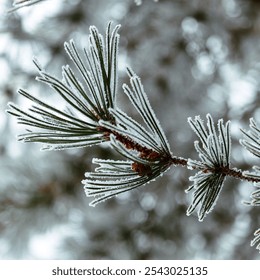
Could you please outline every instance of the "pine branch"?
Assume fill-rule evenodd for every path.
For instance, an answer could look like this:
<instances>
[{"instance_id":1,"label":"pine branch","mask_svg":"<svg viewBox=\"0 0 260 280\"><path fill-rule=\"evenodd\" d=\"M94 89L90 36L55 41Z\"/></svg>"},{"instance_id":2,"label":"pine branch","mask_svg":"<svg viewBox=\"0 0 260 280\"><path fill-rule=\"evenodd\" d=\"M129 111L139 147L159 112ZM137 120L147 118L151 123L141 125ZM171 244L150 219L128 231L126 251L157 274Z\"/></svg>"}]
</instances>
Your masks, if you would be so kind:
<instances>
[{"instance_id":1,"label":"pine branch","mask_svg":"<svg viewBox=\"0 0 260 280\"><path fill-rule=\"evenodd\" d=\"M45 83L55 90L67 103L68 110L61 110L38 99L21 88L18 93L33 102L33 105L27 112L10 102L8 112L17 117L18 122L37 130L28 132L19 136L18 140L26 142L35 142L44 143L43 150L71 148L90 146L114 139L111 146L121 152L123 147L138 155L136 159L132 158L131 169L141 175L152 175L153 165L158 165L160 170L165 170L172 165L181 166L199 170L199 176L191 177L196 181L194 188L200 182L197 178L205 177L211 182L210 174L215 175L211 178L223 178L229 176L258 183L258 178L253 177L248 174L244 175L241 170L229 168L231 140L229 130L229 121L225 126L221 119L218 124L219 136L217 136L212 118L209 114L207 118L208 132L199 116L194 121L189 117L189 123L199 137L202 144L202 148L195 141L195 147L201 157L201 162L189 159L180 158L172 155L168 142L159 122L152 109L140 79L129 67L127 71L130 79L130 86L123 84L123 90L144 121L146 128L119 109L116 104L117 82L117 62L119 37L118 32L119 24L112 30L109 22L106 32L105 40L94 26L90 27L89 50L84 49L85 58L87 63L85 64L72 40L64 45L67 52L83 79L86 89L76 77L70 66L64 66L62 70L63 82L60 81L42 69L37 60L33 60L41 75L36 79ZM124 157L131 158L130 154L123 153ZM218 184L224 180L217 179ZM148 182L152 176L147 176ZM120 149L116 148L122 144Z\"/></svg>"},{"instance_id":2,"label":"pine branch","mask_svg":"<svg viewBox=\"0 0 260 280\"><path fill-rule=\"evenodd\" d=\"M83 182L86 195L95 199L89 204L93 206L119 194L145 185L162 175L172 166L182 166L198 172L189 178L192 184L185 192L193 191L193 200L187 211L187 215L191 215L198 207L198 217L201 222L213 209L217 201L227 176L254 183L258 189L251 195L252 201L246 204L254 207L260 205L260 194L259 190L260 182L259 167L255 167L255 172L244 171L231 167L231 150L230 121L225 123L221 118L215 126L213 119L209 113L206 117L206 126L200 116L188 119L189 124L200 140L193 143L201 161L177 157L172 154L167 138L150 104L140 79L131 69L127 68L130 84L123 84L123 90L143 121L142 125L119 108L116 101L118 76L117 69L119 35L118 36L119 24L112 31L110 23L108 23L105 39L94 26L90 26L89 45L88 50L84 49L84 60L80 55L73 40L64 44L65 49L81 76L83 83L77 78L71 67L67 65L62 67L62 81L47 73L35 59L34 62L39 72L37 80L46 84L54 90L66 103L66 108L62 110L35 97L21 88L18 93L32 102L32 106L27 111L14 104L10 103L8 112L16 117L19 123L28 126L27 132L19 136L18 140L25 142L37 142L42 143L45 150L92 146L104 142L108 142L112 148L122 156L125 160L99 159L93 159L93 163L99 165L94 172L86 172ZM240 141L250 152L259 157L260 153L260 131L255 121L250 119L250 132L242 131L246 138ZM252 244L259 244L259 229L254 240Z\"/></svg>"},{"instance_id":3,"label":"pine branch","mask_svg":"<svg viewBox=\"0 0 260 280\"><path fill-rule=\"evenodd\" d=\"M26 142L37 142L45 144L43 150L58 149L63 149L89 146L106 141L110 142L111 147L128 160L119 166L124 168L116 183L112 180L108 182L92 179L99 176L100 168L95 169L98 174L86 173L85 190L88 195L97 194L91 190L102 188L102 195L91 204L93 205L121 192L144 185L159 176L173 164L186 164L185 160L172 157L167 139L149 102L140 79L131 69L127 69L130 80L130 86L123 85L124 91L142 118L146 126L146 128L119 109L116 104L117 82L118 33L119 25L112 30L109 22L106 32L105 40L94 26L90 27L89 50L84 49L86 65L83 61L73 41L64 44L65 49L79 72L84 82L84 87L69 66L64 66L62 70L63 82L44 71L36 59L34 62L40 74L37 80L47 84L66 102L68 110L61 110L44 102L23 90L17 92L31 101L33 105L27 111L10 102L8 112L16 117L19 123L28 126L33 129L19 136L18 140ZM132 174L132 178L125 180L125 174ZM117 161L110 161L110 164L119 165ZM102 160L95 160L95 162L104 164ZM112 174L106 173L106 178ZM120 188L120 184L125 187ZM117 191L114 189L116 184ZM104 175L102 170L102 179Z\"/></svg>"}]
</instances>

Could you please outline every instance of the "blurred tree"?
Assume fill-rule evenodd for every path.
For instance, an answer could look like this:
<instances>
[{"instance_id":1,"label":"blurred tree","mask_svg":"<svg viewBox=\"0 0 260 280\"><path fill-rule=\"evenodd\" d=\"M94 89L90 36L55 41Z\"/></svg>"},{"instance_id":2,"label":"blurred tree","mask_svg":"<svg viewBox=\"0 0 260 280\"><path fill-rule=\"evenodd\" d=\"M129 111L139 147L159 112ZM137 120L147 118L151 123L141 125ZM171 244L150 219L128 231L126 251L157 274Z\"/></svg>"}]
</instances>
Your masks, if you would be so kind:
<instances>
[{"instance_id":1,"label":"blurred tree","mask_svg":"<svg viewBox=\"0 0 260 280\"><path fill-rule=\"evenodd\" d=\"M204 223L198 223L196 217L186 217L186 209L189 202L184 192L189 183L187 179L190 174L186 169L174 169L148 187L127 193L93 209L89 207L80 183L86 170L90 170L91 157L111 158L111 151L105 147L101 150L96 148L50 153L40 153L35 145L23 145L15 142L14 136L20 132L20 128L4 114L7 101L23 102L14 92L21 86L47 100L54 100L52 95L32 80L36 73L31 62L31 56L36 55L44 67L60 78L60 67L68 63L62 44L72 38L80 45L86 46L88 25L96 25L102 30L109 20L122 24L119 64L120 83L126 80L125 65L129 63L141 78L152 105L163 126L175 155L196 158L192 143L193 137L187 125L186 117L210 112L216 119L221 117L232 120L231 130L233 139L241 137L240 127L246 128L250 117L259 121L259 23L259 1L230 0L221 2L196 0L192 1L145 1L138 7L133 0L123 1L117 0L101 1L87 0L53 0L50 10L48 0L1 17L0 68L2 72L0 86L1 90L0 101L0 170L1 176L0 191L1 195L0 222L2 258L147 259L258 259L258 252L249 246L254 230L259 226L259 215L255 208L247 208L241 205L241 199L246 200L252 190L249 184L230 179L226 183L217 206ZM238 141L233 141L233 162L244 170L257 163L256 159L241 151ZM126 111L130 109L122 96L120 100ZM7 1L2 1L2 10L8 11Z\"/></svg>"}]
</instances>

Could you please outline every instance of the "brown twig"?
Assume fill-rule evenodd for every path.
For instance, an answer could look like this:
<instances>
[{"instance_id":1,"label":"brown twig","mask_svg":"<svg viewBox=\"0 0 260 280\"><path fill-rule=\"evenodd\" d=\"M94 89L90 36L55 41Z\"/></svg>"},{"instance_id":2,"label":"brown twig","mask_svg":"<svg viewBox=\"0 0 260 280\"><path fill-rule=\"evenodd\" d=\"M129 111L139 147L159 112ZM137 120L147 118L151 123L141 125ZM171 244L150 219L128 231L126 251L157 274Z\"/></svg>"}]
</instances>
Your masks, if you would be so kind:
<instances>
[{"instance_id":1,"label":"brown twig","mask_svg":"<svg viewBox=\"0 0 260 280\"><path fill-rule=\"evenodd\" d=\"M186 167L188 164L188 160L180 157L173 157L169 155L161 154L140 144L135 142L134 140L115 131L108 129L104 127L100 126L99 129L108 140L112 133L118 141L124 145L127 149L132 150L139 152L139 156L140 158L152 161L160 161L165 163L168 162L169 166L173 164L173 165ZM258 179L249 175L247 176L243 175L243 171L235 168L231 168L227 166L219 166L212 168L200 169L203 173L220 173L226 176L229 176L237 179L244 180L250 182L256 183L260 182L260 179ZM135 162L132 165L132 169L137 172L138 172L140 176L147 175L151 172L150 166ZM199 168L194 167L194 169L199 169Z\"/></svg>"}]
</instances>

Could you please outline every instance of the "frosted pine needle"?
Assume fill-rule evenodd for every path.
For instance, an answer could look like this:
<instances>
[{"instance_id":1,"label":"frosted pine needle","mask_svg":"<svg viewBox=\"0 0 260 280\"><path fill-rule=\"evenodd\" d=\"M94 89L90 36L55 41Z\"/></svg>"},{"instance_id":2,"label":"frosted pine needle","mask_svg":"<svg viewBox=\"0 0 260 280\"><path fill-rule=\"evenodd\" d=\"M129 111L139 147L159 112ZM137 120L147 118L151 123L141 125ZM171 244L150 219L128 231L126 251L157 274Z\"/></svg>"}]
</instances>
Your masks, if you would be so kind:
<instances>
[{"instance_id":1,"label":"frosted pine needle","mask_svg":"<svg viewBox=\"0 0 260 280\"><path fill-rule=\"evenodd\" d=\"M225 175L224 171L228 170L230 162L231 139L230 136L229 121L225 125L222 119L218 121L218 134L216 131L212 117L208 113L207 118L207 128L205 127L202 119L198 116L193 120L189 117L188 122L199 138L200 142L196 140L194 144L201 160L201 162L189 159L188 162L188 167L191 169L197 169L201 170L189 179L193 182L193 185L187 189L186 193L194 189L193 196L193 200L187 211L187 215L190 215L199 205L198 216L201 222L207 214L211 212L217 200L224 183Z\"/></svg>"},{"instance_id":2,"label":"frosted pine needle","mask_svg":"<svg viewBox=\"0 0 260 280\"><path fill-rule=\"evenodd\" d=\"M84 63L73 41L69 43L65 43L65 49L69 55L72 61L77 68L84 81L84 85L79 81L69 65L62 68L63 81L61 81L42 69L36 59L34 62L39 71L39 75L36 79L51 87L66 103L68 109L65 110L57 109L55 104L48 104L22 89L17 92L29 100L34 104L27 111L14 104L10 103L8 112L17 117L18 123L26 125L28 128L27 133L20 135L18 139L25 142L38 142L44 144L43 149L62 149L91 146L107 140L107 138L100 130L99 119L113 121L113 117L108 110L114 107L116 97L117 75L117 53L119 36L117 32L120 26L118 25L112 30L109 22L106 33L106 38L105 40L95 27L90 27L90 39L89 51L84 50L87 64Z\"/></svg>"}]
</instances>

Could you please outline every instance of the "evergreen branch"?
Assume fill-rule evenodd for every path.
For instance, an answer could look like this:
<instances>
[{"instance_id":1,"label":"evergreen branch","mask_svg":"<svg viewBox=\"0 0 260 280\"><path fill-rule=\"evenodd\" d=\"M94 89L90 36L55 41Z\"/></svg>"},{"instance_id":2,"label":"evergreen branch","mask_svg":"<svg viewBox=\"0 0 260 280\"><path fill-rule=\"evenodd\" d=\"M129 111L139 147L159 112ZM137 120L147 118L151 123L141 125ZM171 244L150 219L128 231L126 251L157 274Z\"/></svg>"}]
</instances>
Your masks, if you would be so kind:
<instances>
[{"instance_id":1,"label":"evergreen branch","mask_svg":"<svg viewBox=\"0 0 260 280\"><path fill-rule=\"evenodd\" d=\"M102 161L101 168L97 168L95 173L87 173L85 190L91 190L89 194L103 194L98 198L98 202L130 189L146 184L160 175L172 164L186 165L186 160L172 157L166 137L151 107L142 85L139 77L129 69L131 89L124 84L125 91L147 125L147 129L120 110L115 107L117 86L117 64L119 35L117 34L119 27L118 25L112 31L110 22L107 28L105 42L102 36L94 26L90 27L89 50L83 49L87 64L85 65L73 41L64 44L66 51L81 75L88 91L86 91L69 66L62 66L63 82L43 70L37 60L33 60L40 74L37 80L45 83L55 90L65 101L68 108L66 112L58 109L40 100L23 90L19 90L20 94L34 103L26 112L10 102L8 112L17 117L19 123L38 130L21 134L18 139L27 142L39 142L44 144L43 149L62 149L89 146L106 141L110 141L112 148L128 160L124 162L110 161L105 173L100 171L104 165ZM113 167L119 165L123 169L115 175ZM102 185L102 190L93 192L93 188L100 189ZM94 178L104 178L101 180L94 180ZM97 203L96 199L93 204Z\"/></svg>"},{"instance_id":2,"label":"evergreen branch","mask_svg":"<svg viewBox=\"0 0 260 280\"><path fill-rule=\"evenodd\" d=\"M119 194L147 184L159 177L172 165L176 166L181 165L198 172L189 179L193 182L186 192L193 191L193 199L187 210L187 215L191 215L198 206L198 217L201 222L214 208L227 176L255 183L256 187L260 187L259 167L255 167L256 173L245 171L230 167L231 142L230 131L230 121L224 124L223 119L219 120L216 127L210 114L206 115L207 121L206 127L199 116L187 119L190 125L200 140L193 143L201 161L173 156L165 134L150 104L140 79L131 69L127 69L130 80L130 86L123 84L123 90L143 120L145 125L140 124L117 107L116 101L117 87L117 65L119 34L118 36L119 24L112 31L110 22L107 26L105 40L94 25L90 27L89 50L84 49L86 64L79 53L73 41L64 44L65 49L81 76L83 83L77 78L72 69L68 65L62 67L62 81L47 73L35 59L34 62L40 74L37 80L43 82L52 88L66 102L66 109L62 110L44 102L21 89L17 92L34 104L26 111L14 104L10 103L8 112L16 117L19 123L29 127L26 133L20 135L18 139L25 142L38 142L44 144L43 149L63 149L89 146L106 142L126 160L115 160L93 159L93 163L100 165L94 171L85 173L84 188L87 196L95 197L90 205L94 206L103 201ZM256 156L260 157L260 130L251 118L249 132L242 131L247 138L240 143ZM251 194L252 201L246 203L247 205L260 206L260 190L258 189ZM259 229L252 243L254 245L259 242Z\"/></svg>"}]
</instances>

